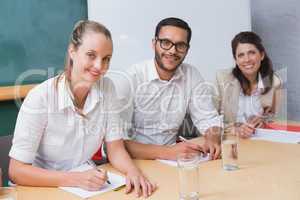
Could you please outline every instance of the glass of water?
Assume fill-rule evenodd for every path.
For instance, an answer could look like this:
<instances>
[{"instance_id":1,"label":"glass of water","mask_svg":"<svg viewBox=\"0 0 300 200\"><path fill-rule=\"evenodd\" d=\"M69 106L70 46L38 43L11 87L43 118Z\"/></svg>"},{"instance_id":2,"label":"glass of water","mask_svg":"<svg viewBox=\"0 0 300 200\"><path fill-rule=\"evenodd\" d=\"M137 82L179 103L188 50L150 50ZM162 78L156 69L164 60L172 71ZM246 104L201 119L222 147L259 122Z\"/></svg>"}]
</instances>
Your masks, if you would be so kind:
<instances>
[{"instance_id":1,"label":"glass of water","mask_svg":"<svg viewBox=\"0 0 300 200\"><path fill-rule=\"evenodd\" d=\"M197 153L182 153L177 156L177 163L179 174L179 188L180 200L198 200L199 198L199 165L201 156L203 156L201 152Z\"/></svg>"},{"instance_id":2,"label":"glass of water","mask_svg":"<svg viewBox=\"0 0 300 200\"><path fill-rule=\"evenodd\" d=\"M227 124L224 128L222 134L222 138L221 142L222 148L222 161L223 169L229 171L231 171L239 169L238 164L238 148L239 138L238 133L236 130L236 126L233 124Z\"/></svg>"}]
</instances>

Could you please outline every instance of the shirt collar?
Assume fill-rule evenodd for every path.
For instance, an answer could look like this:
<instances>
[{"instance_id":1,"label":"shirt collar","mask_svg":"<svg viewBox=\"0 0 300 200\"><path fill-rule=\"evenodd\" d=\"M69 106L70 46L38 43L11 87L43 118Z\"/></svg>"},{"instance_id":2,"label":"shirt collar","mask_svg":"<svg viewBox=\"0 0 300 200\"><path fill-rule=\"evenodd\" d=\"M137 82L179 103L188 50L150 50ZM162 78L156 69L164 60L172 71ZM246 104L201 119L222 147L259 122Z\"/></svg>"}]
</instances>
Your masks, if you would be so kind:
<instances>
[{"instance_id":1,"label":"shirt collar","mask_svg":"<svg viewBox=\"0 0 300 200\"><path fill-rule=\"evenodd\" d=\"M87 113L94 109L94 108L98 102L103 101L103 89L104 85L103 78L102 76L100 80L99 80L94 84L93 85L88 95L85 103L83 112L86 113Z\"/></svg>"},{"instance_id":2,"label":"shirt collar","mask_svg":"<svg viewBox=\"0 0 300 200\"><path fill-rule=\"evenodd\" d=\"M258 75L258 80L257 89L260 90L264 90L264 86L262 78L260 72Z\"/></svg>"},{"instance_id":3,"label":"shirt collar","mask_svg":"<svg viewBox=\"0 0 300 200\"><path fill-rule=\"evenodd\" d=\"M260 95L264 90L264 86L260 72L258 75L258 79L256 91L255 89L252 93L252 95ZM242 91L239 93L242 95L244 95Z\"/></svg>"},{"instance_id":4,"label":"shirt collar","mask_svg":"<svg viewBox=\"0 0 300 200\"><path fill-rule=\"evenodd\" d=\"M254 93L251 94L256 95L260 95L264 90L264 86L261 75L262 74L258 73L258 81L256 90L252 92Z\"/></svg>"},{"instance_id":5,"label":"shirt collar","mask_svg":"<svg viewBox=\"0 0 300 200\"><path fill-rule=\"evenodd\" d=\"M71 98L72 98L72 94L68 85L67 82L65 75L62 75L59 79L57 83L58 83L58 109L61 110L68 107L74 107L73 103ZM71 93L71 96L70 95Z\"/></svg>"},{"instance_id":6,"label":"shirt collar","mask_svg":"<svg viewBox=\"0 0 300 200\"><path fill-rule=\"evenodd\" d=\"M147 74L147 77L148 81L156 80L160 80L158 73L156 69L155 62L154 58L153 60L150 60L152 61L148 63L148 66L146 70L148 70L146 74ZM179 78L184 76L184 73L182 67L182 63L177 69L174 74L170 81L174 80L179 79Z\"/></svg>"},{"instance_id":7,"label":"shirt collar","mask_svg":"<svg viewBox=\"0 0 300 200\"><path fill-rule=\"evenodd\" d=\"M65 75L63 75L58 81L58 106L59 110L66 109L64 108L70 107L74 108L74 105L72 99L74 99L73 94L66 79ZM102 78L94 84L93 85L87 97L84 108L83 112L86 113L90 112L101 99L103 99L103 94L101 91L103 88L103 78Z\"/></svg>"},{"instance_id":8,"label":"shirt collar","mask_svg":"<svg viewBox=\"0 0 300 200\"><path fill-rule=\"evenodd\" d=\"M148 65L146 69L147 70L146 74L148 82L149 81L155 80L160 78L159 77L158 73L156 69L155 62L155 60L152 60L148 62Z\"/></svg>"},{"instance_id":9,"label":"shirt collar","mask_svg":"<svg viewBox=\"0 0 300 200\"><path fill-rule=\"evenodd\" d=\"M182 63L177 69L175 73L171 79L171 80L175 80L180 78L183 77L184 77L184 73L182 68L182 66L183 68Z\"/></svg>"}]
</instances>

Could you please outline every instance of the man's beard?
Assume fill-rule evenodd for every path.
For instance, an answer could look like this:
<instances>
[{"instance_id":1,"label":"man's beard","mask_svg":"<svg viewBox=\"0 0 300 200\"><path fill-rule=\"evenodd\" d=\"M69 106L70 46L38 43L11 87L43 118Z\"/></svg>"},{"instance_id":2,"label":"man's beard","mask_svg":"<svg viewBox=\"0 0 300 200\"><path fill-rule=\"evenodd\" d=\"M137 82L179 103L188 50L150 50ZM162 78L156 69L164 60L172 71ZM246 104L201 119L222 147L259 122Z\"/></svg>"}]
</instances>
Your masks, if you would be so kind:
<instances>
[{"instance_id":1,"label":"man's beard","mask_svg":"<svg viewBox=\"0 0 300 200\"><path fill-rule=\"evenodd\" d=\"M171 69L166 68L163 63L162 60L162 58L164 54L163 53L161 57L157 51L155 51L155 60L157 64L158 67L163 70L169 72L174 73L177 69L182 63L184 59L184 56L175 68ZM172 56L174 56L178 59L180 59L180 57L175 54Z\"/></svg>"}]
</instances>

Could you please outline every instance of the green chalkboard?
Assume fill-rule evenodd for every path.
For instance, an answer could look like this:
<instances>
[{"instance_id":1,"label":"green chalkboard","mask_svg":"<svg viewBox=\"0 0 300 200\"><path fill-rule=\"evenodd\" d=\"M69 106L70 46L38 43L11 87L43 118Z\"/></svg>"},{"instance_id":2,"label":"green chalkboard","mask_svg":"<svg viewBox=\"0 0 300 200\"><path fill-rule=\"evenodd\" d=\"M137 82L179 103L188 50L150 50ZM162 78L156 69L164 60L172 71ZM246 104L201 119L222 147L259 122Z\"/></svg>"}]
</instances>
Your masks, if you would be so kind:
<instances>
[{"instance_id":1,"label":"green chalkboard","mask_svg":"<svg viewBox=\"0 0 300 200\"><path fill-rule=\"evenodd\" d=\"M54 76L59 70L63 69L64 59L70 33L75 22L81 19L87 19L87 4L86 0L0 0L0 86L13 86L16 82L23 84L40 82Z\"/></svg>"},{"instance_id":2,"label":"green chalkboard","mask_svg":"<svg viewBox=\"0 0 300 200\"><path fill-rule=\"evenodd\" d=\"M14 101L3 101L5 102L0 102L0 139L1 141L1 136L9 135L12 134L14 129L17 116L19 109L19 108L15 103Z\"/></svg>"},{"instance_id":3,"label":"green chalkboard","mask_svg":"<svg viewBox=\"0 0 300 200\"><path fill-rule=\"evenodd\" d=\"M0 0L0 86L13 86L17 82L24 84L40 82L56 75L59 71L63 69L64 60L70 33L75 22L81 19L87 19L87 0ZM12 134L14 129L16 118L19 108L14 101L8 101L4 102L0 102L0 136Z\"/></svg>"}]
</instances>

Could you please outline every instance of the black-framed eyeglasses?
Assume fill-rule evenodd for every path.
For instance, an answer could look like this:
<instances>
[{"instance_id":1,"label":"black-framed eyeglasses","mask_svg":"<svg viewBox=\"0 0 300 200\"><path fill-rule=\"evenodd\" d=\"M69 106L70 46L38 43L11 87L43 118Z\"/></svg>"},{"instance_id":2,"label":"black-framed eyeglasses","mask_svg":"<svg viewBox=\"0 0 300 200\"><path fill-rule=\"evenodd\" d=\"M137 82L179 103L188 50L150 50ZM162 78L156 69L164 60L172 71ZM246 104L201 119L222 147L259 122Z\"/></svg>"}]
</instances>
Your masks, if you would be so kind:
<instances>
[{"instance_id":1,"label":"black-framed eyeglasses","mask_svg":"<svg viewBox=\"0 0 300 200\"><path fill-rule=\"evenodd\" d=\"M156 38L156 41L158 41L160 45L161 48L165 50L170 50L174 45L176 50L177 51L181 53L185 53L189 48L189 44L188 44L184 42L173 43L173 42L167 39L160 38Z\"/></svg>"}]
</instances>

